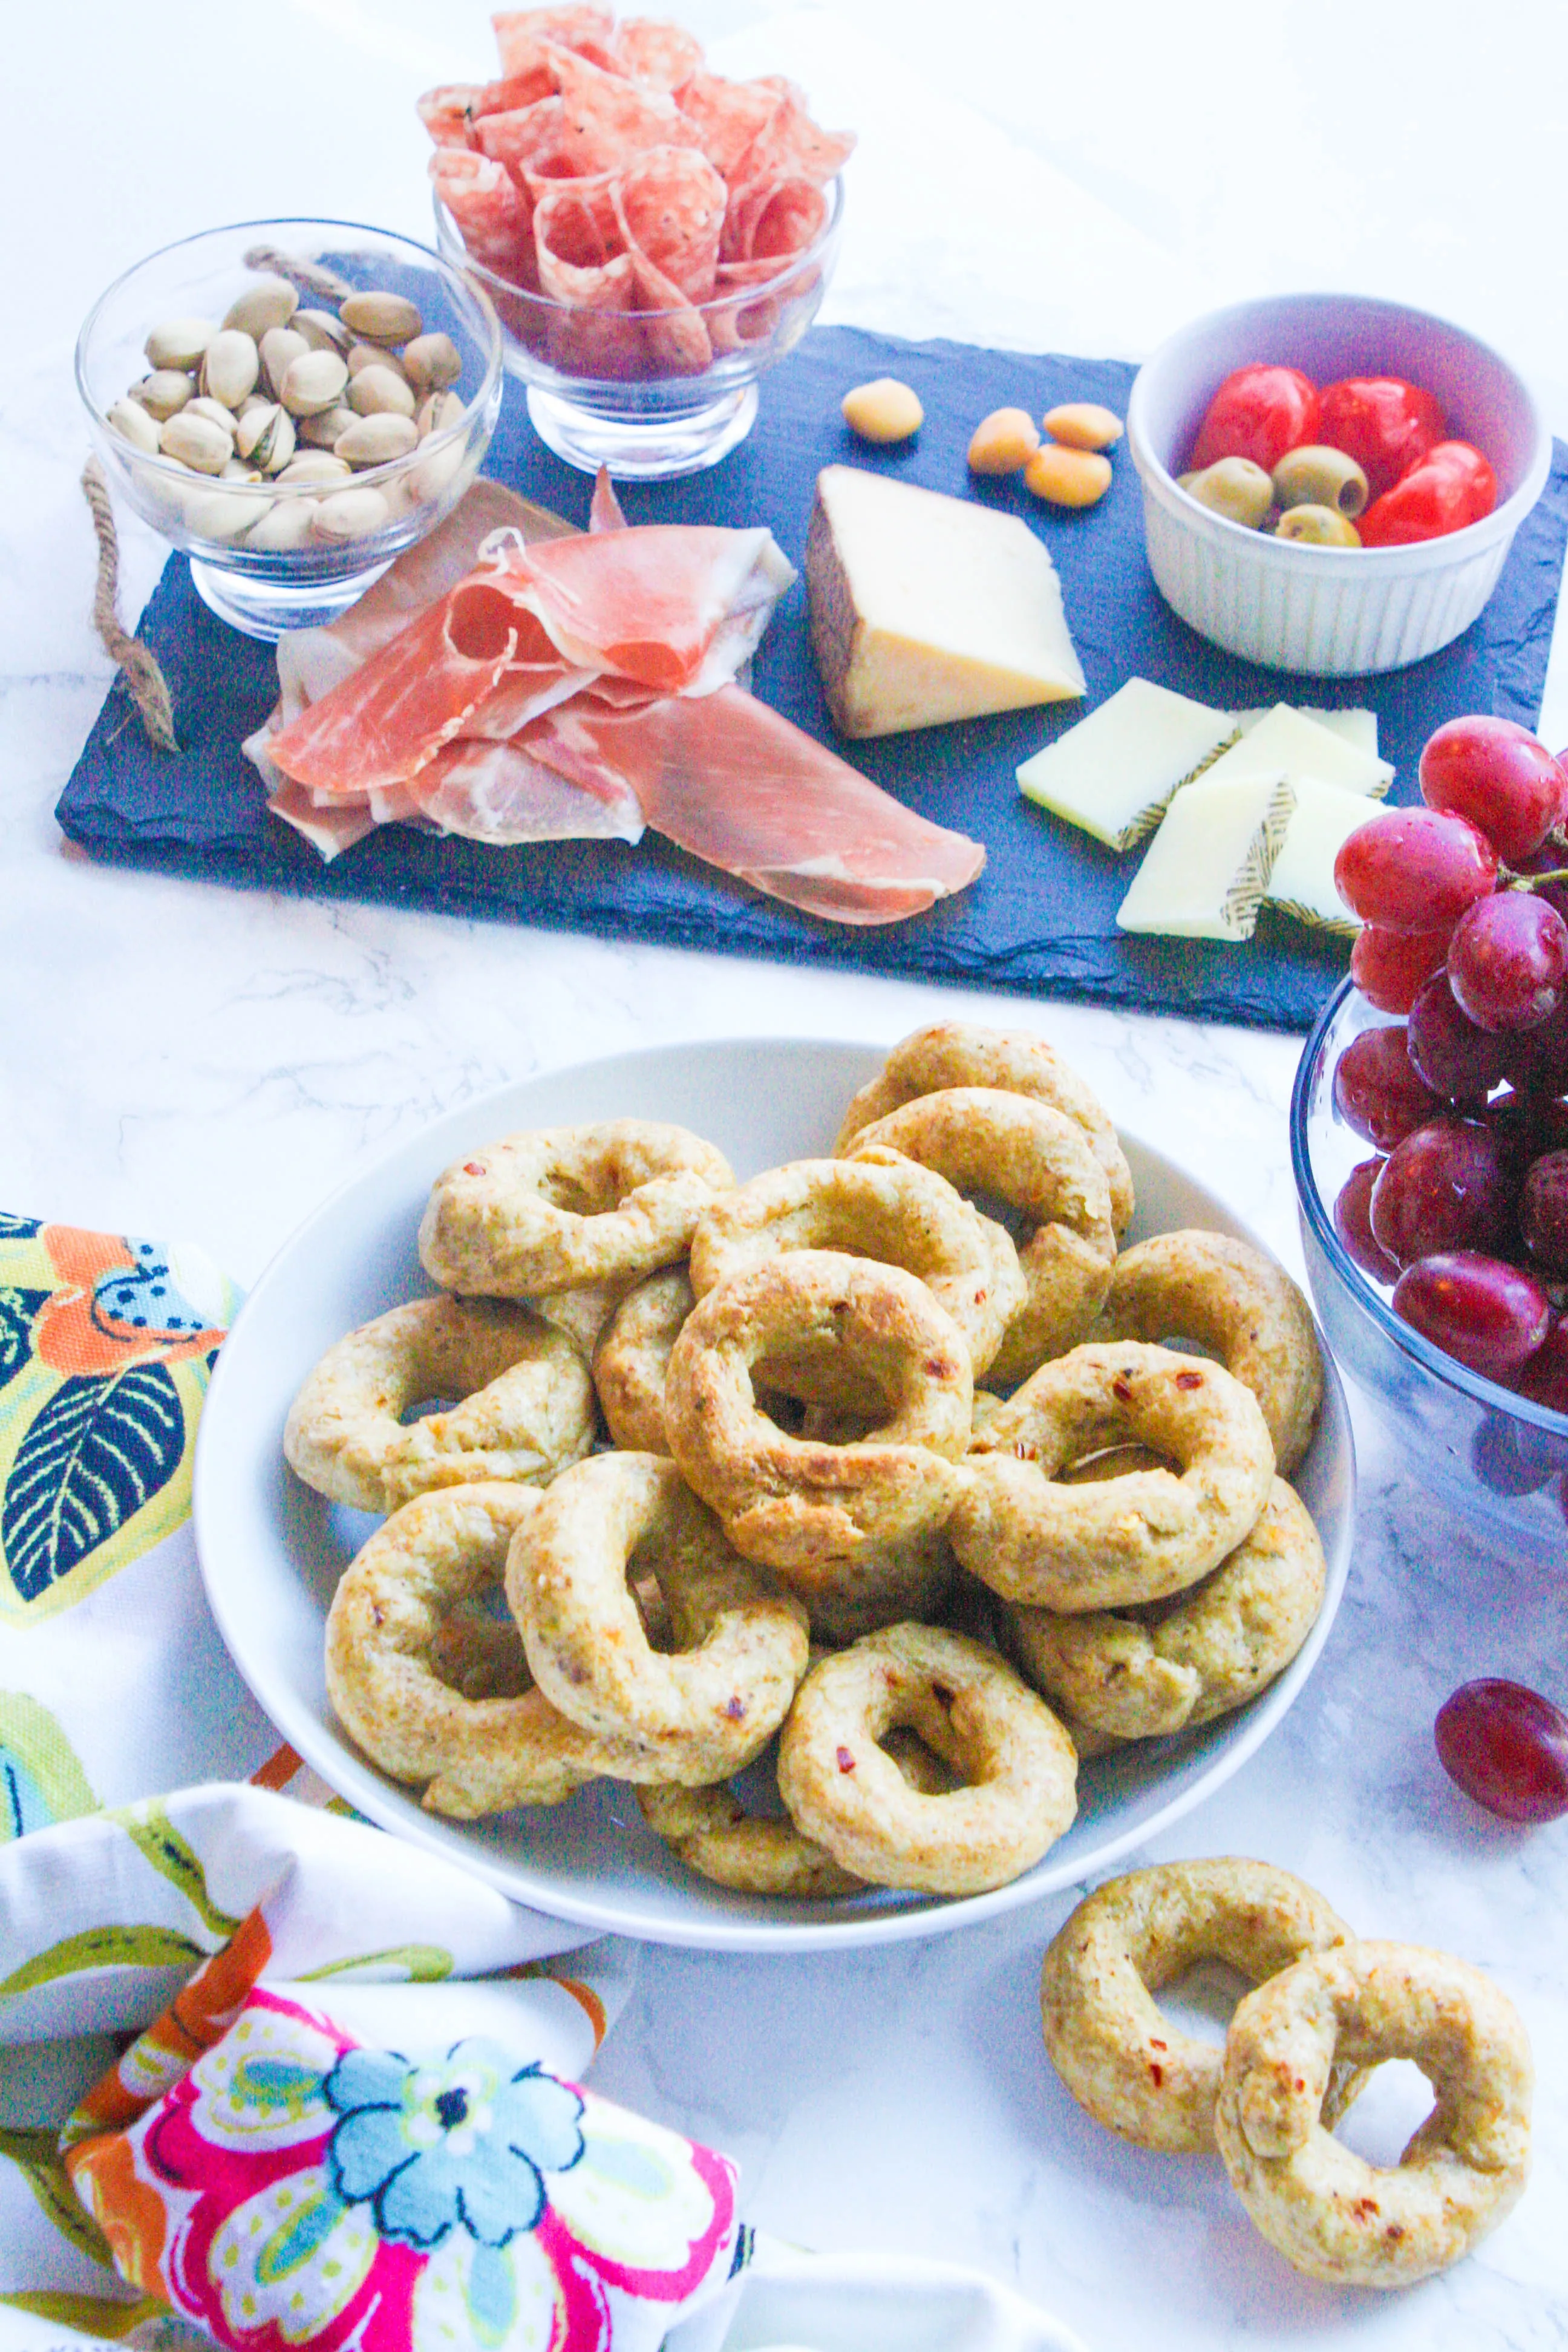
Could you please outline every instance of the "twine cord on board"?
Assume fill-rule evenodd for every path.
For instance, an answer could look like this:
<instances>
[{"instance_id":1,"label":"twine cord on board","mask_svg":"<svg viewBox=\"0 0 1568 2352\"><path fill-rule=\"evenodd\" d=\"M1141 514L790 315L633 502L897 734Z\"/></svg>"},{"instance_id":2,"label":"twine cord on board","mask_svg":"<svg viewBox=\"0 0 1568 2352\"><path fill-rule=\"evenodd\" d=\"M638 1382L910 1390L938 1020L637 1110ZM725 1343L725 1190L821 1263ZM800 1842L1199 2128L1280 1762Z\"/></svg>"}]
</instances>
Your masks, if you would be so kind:
<instances>
[{"instance_id":1,"label":"twine cord on board","mask_svg":"<svg viewBox=\"0 0 1568 2352\"><path fill-rule=\"evenodd\" d=\"M149 740L163 752L177 753L180 748L174 730L173 703L167 681L155 656L146 645L125 632L117 609L119 551L116 529L105 476L97 457L90 457L84 467L80 484L91 513L98 546L98 565L92 608L92 620L106 650L117 665Z\"/></svg>"}]
</instances>

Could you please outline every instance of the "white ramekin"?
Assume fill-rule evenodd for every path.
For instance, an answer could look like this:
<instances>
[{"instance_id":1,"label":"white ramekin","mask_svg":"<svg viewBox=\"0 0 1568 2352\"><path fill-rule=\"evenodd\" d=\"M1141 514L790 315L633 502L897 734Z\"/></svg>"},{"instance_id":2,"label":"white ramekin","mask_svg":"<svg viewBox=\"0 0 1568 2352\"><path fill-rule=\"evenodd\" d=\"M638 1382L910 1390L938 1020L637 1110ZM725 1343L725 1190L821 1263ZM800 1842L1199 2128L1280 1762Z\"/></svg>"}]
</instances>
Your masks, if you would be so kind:
<instances>
[{"instance_id":1,"label":"white ramekin","mask_svg":"<svg viewBox=\"0 0 1568 2352\"><path fill-rule=\"evenodd\" d=\"M1551 467L1551 439L1524 381L1486 343L1433 315L1369 297L1321 294L1273 298L1210 313L1169 338L1138 373L1127 417L1129 448L1142 485L1147 554L1157 588L1184 621L1226 650L1258 664L1323 677L1393 670L1438 651L1472 624L1493 591L1519 525L1540 497ZM1175 483L1209 400L1227 373L1253 361L1298 366L1321 383L1352 374L1400 374L1432 393L1443 406L1452 436L1478 446L1496 469L1500 501L1491 516L1459 531L1405 548L1331 551L1282 541L1229 521L1191 499Z\"/></svg>"}]
</instances>

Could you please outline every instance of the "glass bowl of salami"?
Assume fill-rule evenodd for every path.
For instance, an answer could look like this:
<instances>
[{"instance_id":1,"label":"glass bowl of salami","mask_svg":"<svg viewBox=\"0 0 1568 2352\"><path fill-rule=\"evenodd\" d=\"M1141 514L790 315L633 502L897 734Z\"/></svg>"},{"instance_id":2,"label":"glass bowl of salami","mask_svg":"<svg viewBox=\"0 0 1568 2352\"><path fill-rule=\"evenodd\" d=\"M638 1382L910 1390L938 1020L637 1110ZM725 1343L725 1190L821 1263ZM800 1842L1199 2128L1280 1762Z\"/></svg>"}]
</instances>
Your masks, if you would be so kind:
<instances>
[{"instance_id":1,"label":"glass bowl of salami","mask_svg":"<svg viewBox=\"0 0 1568 2352\"><path fill-rule=\"evenodd\" d=\"M844 207L842 173L854 136L818 128L800 90L779 76L739 81L706 70L699 45L678 26L581 5L496 16L501 77L492 83L447 86L425 94L418 110L435 145L430 165L440 250L480 281L503 323L505 366L526 384L530 415L542 441L574 467L645 480L688 474L715 464L748 433L758 408L757 378L796 345L820 306L837 251Z\"/></svg>"},{"instance_id":2,"label":"glass bowl of salami","mask_svg":"<svg viewBox=\"0 0 1568 2352\"><path fill-rule=\"evenodd\" d=\"M100 298L82 328L76 350L76 379L110 489L189 557L194 584L213 613L247 635L265 639L331 621L348 608L400 551L426 536L452 509L477 474L499 415L502 381L500 326L485 291L438 253L389 232L342 222L289 218L217 227L161 249L126 272Z\"/></svg>"}]
</instances>

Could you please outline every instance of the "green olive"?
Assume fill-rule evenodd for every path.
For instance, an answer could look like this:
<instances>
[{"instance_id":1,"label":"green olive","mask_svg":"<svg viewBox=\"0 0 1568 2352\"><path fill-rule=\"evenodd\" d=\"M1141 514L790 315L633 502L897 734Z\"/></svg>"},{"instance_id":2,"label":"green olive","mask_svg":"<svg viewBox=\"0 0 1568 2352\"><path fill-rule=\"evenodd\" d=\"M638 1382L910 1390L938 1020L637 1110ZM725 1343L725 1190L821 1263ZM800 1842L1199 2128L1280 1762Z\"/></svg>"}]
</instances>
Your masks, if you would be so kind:
<instances>
[{"instance_id":1,"label":"green olive","mask_svg":"<svg viewBox=\"0 0 1568 2352\"><path fill-rule=\"evenodd\" d=\"M1222 459L1201 471L1178 477L1179 486L1196 500L1228 520L1255 530L1260 528L1274 499L1273 488L1268 474L1248 459L1232 457Z\"/></svg>"},{"instance_id":2,"label":"green olive","mask_svg":"<svg viewBox=\"0 0 1568 2352\"><path fill-rule=\"evenodd\" d=\"M1313 546L1355 548L1362 544L1359 533L1348 518L1326 504L1306 503L1288 508L1279 519L1275 534L1280 539Z\"/></svg>"},{"instance_id":3,"label":"green olive","mask_svg":"<svg viewBox=\"0 0 1568 2352\"><path fill-rule=\"evenodd\" d=\"M1340 450L1329 446L1303 446L1286 452L1273 470L1273 488L1279 505L1287 509L1307 505L1332 508L1343 516L1353 519L1363 510L1371 492L1367 477L1354 459Z\"/></svg>"}]
</instances>

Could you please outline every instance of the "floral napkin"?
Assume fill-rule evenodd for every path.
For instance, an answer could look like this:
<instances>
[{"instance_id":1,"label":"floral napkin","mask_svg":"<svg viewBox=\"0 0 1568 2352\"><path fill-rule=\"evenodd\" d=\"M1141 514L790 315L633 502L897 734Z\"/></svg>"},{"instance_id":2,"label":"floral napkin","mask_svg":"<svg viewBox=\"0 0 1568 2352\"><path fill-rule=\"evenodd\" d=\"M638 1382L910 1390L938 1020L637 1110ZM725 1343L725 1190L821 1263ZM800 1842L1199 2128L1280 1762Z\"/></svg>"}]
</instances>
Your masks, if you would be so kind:
<instances>
[{"instance_id":1,"label":"floral napkin","mask_svg":"<svg viewBox=\"0 0 1568 2352\"><path fill-rule=\"evenodd\" d=\"M205 1603L189 1520L192 1454L206 1381L238 1295L199 1251L0 1216L0 2345L57 2352L88 2340L173 2348L219 2342L275 2352L653 2352L675 2321L721 2292L746 2251L728 2161L576 2087L630 1986L625 1948L601 1944L569 1965L549 1961L577 1931L522 1909L437 1856L387 1842L283 1748L229 1663Z\"/></svg>"}]
</instances>

